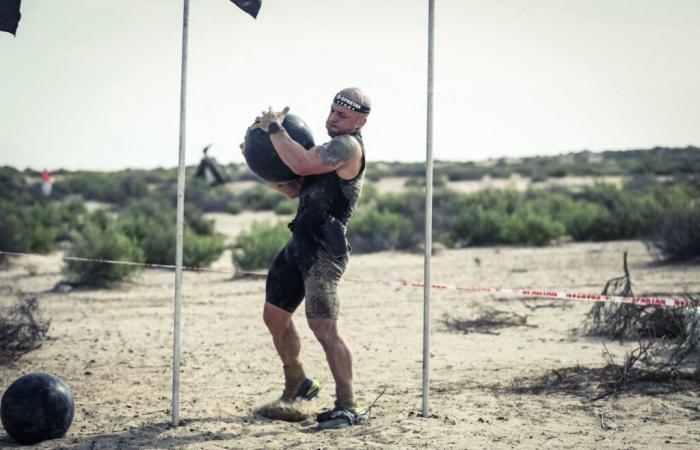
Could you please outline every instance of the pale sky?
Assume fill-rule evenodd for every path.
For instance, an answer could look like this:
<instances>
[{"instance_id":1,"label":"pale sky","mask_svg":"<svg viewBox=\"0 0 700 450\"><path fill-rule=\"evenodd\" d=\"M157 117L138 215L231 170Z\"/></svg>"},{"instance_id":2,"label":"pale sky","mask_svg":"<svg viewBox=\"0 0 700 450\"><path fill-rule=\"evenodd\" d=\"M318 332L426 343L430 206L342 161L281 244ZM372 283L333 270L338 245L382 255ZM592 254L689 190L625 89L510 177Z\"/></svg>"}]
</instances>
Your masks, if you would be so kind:
<instances>
[{"instance_id":1,"label":"pale sky","mask_svg":"<svg viewBox=\"0 0 700 450\"><path fill-rule=\"evenodd\" d=\"M554 154L573 151L699 145L700 139L700 0L436 0L434 157L445 160L480 160L497 157ZM187 122L187 164L196 164L205 145L213 143L210 154L222 162L242 162L238 147L247 126L261 109L289 107L308 122L318 143L328 139L323 126L332 96L342 87L361 86L373 99L373 109L364 133L369 160L422 161L425 157L427 45L427 0L265 0L256 21L225 0L191 0ZM0 32L0 165L36 168L101 169L169 167L177 166L182 0L23 0L17 37Z\"/></svg>"}]
</instances>

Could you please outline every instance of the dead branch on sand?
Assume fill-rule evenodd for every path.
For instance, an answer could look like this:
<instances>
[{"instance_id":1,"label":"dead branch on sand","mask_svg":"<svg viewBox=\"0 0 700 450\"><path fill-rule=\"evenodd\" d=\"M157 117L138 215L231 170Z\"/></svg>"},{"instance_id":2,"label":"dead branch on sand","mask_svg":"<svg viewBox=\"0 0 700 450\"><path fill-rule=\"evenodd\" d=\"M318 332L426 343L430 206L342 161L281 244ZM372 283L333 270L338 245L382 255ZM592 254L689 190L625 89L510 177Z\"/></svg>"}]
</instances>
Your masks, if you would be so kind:
<instances>
[{"instance_id":1,"label":"dead branch on sand","mask_svg":"<svg viewBox=\"0 0 700 450\"><path fill-rule=\"evenodd\" d=\"M50 324L50 320L42 321L37 318L38 300L37 296L25 296L18 299L18 303L9 309L7 313L0 316L0 364L19 359L23 355L40 347L46 338Z\"/></svg>"},{"instance_id":2,"label":"dead branch on sand","mask_svg":"<svg viewBox=\"0 0 700 450\"><path fill-rule=\"evenodd\" d=\"M460 319L452 318L445 314L441 320L448 330L462 332L466 334L472 332L498 335L498 333L491 330L518 326L537 327L534 325L527 325L527 317L510 312L490 309L485 309L480 316L475 319Z\"/></svg>"}]
</instances>

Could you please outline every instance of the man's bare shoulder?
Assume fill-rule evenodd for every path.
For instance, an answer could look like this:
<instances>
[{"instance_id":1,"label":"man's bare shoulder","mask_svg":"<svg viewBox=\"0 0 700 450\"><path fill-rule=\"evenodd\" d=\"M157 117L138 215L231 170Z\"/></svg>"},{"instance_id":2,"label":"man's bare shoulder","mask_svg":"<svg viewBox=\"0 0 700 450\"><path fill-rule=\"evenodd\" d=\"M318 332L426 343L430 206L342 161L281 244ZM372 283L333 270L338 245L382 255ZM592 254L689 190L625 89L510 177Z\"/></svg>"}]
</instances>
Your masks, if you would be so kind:
<instances>
[{"instance_id":1,"label":"man's bare shoulder","mask_svg":"<svg viewBox=\"0 0 700 450\"><path fill-rule=\"evenodd\" d=\"M346 163L358 158L362 154L362 149L358 140L353 135L340 135L333 138L325 144L319 147L318 153L322 163L327 166L337 166L340 164Z\"/></svg>"}]
</instances>

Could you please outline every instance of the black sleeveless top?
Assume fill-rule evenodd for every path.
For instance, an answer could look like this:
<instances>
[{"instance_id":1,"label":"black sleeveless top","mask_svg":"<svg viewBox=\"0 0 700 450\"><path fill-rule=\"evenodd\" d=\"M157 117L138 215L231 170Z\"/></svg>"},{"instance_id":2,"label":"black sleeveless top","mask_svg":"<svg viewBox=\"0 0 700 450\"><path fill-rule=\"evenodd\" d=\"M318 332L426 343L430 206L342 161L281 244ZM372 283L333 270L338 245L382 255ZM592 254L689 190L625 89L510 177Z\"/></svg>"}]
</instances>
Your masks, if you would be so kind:
<instances>
[{"instance_id":1,"label":"black sleeveless top","mask_svg":"<svg viewBox=\"0 0 700 450\"><path fill-rule=\"evenodd\" d=\"M365 150L360 132L351 135L360 143L362 151L361 169L356 177L350 180L346 180L338 176L335 171L323 174L313 175L304 177L299 198L299 203L296 216L289 226L295 235L314 235L319 226L332 216L346 225L357 207L359 201L365 173Z\"/></svg>"}]
</instances>

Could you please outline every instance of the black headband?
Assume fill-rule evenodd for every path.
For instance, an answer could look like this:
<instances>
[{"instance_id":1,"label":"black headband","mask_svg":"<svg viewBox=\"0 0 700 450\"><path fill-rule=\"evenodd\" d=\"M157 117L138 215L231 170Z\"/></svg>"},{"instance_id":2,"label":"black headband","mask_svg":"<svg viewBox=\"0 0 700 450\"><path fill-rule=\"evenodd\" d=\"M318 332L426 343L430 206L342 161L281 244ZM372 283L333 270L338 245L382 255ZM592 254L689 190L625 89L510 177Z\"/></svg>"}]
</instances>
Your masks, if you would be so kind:
<instances>
[{"instance_id":1,"label":"black headband","mask_svg":"<svg viewBox=\"0 0 700 450\"><path fill-rule=\"evenodd\" d=\"M365 114L369 114L370 110L370 107L361 104L339 93L334 97L334 103L339 106L344 107L351 110L351 111L358 112Z\"/></svg>"}]
</instances>

